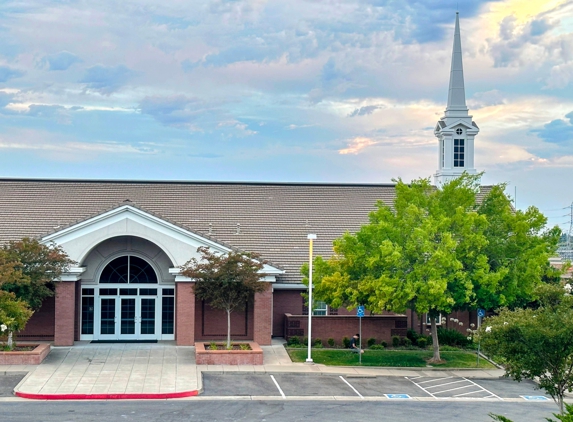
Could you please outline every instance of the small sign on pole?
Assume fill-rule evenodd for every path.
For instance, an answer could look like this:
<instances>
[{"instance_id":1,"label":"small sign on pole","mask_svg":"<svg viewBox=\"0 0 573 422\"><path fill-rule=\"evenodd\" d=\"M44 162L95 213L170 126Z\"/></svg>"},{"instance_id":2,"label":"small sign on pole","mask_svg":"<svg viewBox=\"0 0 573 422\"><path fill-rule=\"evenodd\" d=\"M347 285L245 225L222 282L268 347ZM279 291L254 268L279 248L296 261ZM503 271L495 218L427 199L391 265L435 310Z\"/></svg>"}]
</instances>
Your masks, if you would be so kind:
<instances>
[{"instance_id":1,"label":"small sign on pole","mask_svg":"<svg viewBox=\"0 0 573 422\"><path fill-rule=\"evenodd\" d=\"M361 364L362 350L361 346L362 336L361 323L362 325L362 317L364 317L364 307L363 305L359 305L357 309L357 316L359 319L359 353L358 351L359 357L359 364Z\"/></svg>"}]
</instances>

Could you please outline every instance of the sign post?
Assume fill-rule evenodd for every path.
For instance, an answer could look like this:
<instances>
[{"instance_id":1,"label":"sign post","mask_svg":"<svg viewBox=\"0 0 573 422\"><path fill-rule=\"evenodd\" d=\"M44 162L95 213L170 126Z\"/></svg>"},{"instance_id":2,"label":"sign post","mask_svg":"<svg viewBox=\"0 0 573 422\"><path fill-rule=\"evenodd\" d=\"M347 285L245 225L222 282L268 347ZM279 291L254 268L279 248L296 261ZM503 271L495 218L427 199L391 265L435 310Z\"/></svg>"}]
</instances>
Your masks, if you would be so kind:
<instances>
[{"instance_id":1,"label":"sign post","mask_svg":"<svg viewBox=\"0 0 573 422\"><path fill-rule=\"evenodd\" d=\"M485 315L485 309L480 308L479 310L478 308L477 314L478 318L477 325L478 331L482 323L481 322L482 319ZM479 367L480 348L481 344L481 338L478 342L477 359L477 365L475 366Z\"/></svg>"},{"instance_id":2,"label":"sign post","mask_svg":"<svg viewBox=\"0 0 573 422\"><path fill-rule=\"evenodd\" d=\"M362 322L362 318L364 315L364 307L363 305L359 305L357 309L357 316L359 319L359 353L358 351L359 357L359 364L361 364L362 349L361 347L362 335L361 326Z\"/></svg>"}]
</instances>

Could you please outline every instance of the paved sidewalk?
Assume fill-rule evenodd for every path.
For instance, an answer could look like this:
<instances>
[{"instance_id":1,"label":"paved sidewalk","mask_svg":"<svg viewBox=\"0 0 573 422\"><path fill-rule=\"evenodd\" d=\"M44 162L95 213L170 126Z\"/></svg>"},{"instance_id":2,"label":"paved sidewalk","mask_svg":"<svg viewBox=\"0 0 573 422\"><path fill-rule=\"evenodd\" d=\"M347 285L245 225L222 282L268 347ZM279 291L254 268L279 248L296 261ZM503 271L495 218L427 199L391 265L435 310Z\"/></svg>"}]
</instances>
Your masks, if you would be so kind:
<instances>
[{"instance_id":1,"label":"paved sidewalk","mask_svg":"<svg viewBox=\"0 0 573 422\"><path fill-rule=\"evenodd\" d=\"M271 346L262 346L264 365L195 365L194 347L176 346L174 342L161 342L154 344L92 344L88 342L78 342L72 347L54 347L41 365L0 365L0 374L7 372L30 372L14 390L21 397L44 399L67 399L160 398L175 398L188 397L199 394L202 389L202 372L227 373L300 373L357 376L458 376L474 378L498 378L503 375L503 370L436 370L427 368L413 369L358 367L334 367L315 364L292 363L283 345L284 341L276 338Z\"/></svg>"}]
</instances>

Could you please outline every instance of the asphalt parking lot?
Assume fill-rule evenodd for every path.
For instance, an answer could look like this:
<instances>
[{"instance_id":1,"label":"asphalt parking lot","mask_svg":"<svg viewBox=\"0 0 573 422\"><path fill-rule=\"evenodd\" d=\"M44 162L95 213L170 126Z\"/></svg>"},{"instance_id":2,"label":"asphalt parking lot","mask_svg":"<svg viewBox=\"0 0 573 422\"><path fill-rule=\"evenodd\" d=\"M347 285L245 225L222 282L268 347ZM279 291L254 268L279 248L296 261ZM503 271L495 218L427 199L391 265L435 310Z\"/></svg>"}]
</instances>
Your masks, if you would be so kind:
<instances>
[{"instance_id":1,"label":"asphalt parking lot","mask_svg":"<svg viewBox=\"0 0 573 422\"><path fill-rule=\"evenodd\" d=\"M536 390L534 382L526 381L520 383L507 379L470 379L462 377L418 377L348 376L304 374L217 374L203 373L203 396L212 397L246 396L268 398L285 398L320 397L353 398L410 399L417 398L445 400L474 400L484 399L493 400L516 399L526 401L547 401L543 391Z\"/></svg>"},{"instance_id":2,"label":"asphalt parking lot","mask_svg":"<svg viewBox=\"0 0 573 422\"><path fill-rule=\"evenodd\" d=\"M13 391L16 385L25 377L27 373L23 372L14 372L12 373L0 374L0 397L10 397L14 396Z\"/></svg>"}]
</instances>

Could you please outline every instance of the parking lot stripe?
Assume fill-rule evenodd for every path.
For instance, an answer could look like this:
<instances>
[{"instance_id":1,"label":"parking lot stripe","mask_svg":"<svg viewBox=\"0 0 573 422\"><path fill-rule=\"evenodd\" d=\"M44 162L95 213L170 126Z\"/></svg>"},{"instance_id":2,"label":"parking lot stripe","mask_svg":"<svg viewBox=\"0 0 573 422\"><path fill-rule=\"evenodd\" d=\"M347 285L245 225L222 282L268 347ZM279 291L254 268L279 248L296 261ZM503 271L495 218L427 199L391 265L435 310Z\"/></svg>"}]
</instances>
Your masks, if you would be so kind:
<instances>
[{"instance_id":1,"label":"parking lot stripe","mask_svg":"<svg viewBox=\"0 0 573 422\"><path fill-rule=\"evenodd\" d=\"M433 395L430 391L426 390L425 388L420 385L422 383L417 383L413 381L410 378L406 377L405 378L407 379L423 391L430 396L434 398L438 398L437 397Z\"/></svg>"},{"instance_id":2,"label":"parking lot stripe","mask_svg":"<svg viewBox=\"0 0 573 422\"><path fill-rule=\"evenodd\" d=\"M429 388L439 387L443 386L457 383L464 382L464 380L457 380L459 381L455 381L447 383L435 385L429 386L425 388L431 389Z\"/></svg>"},{"instance_id":3,"label":"parking lot stripe","mask_svg":"<svg viewBox=\"0 0 573 422\"><path fill-rule=\"evenodd\" d=\"M490 394L491 395L487 397L493 397L498 399L502 401L504 400L500 397L496 395L490 391L484 388L478 384L468 379L464 378L465 379L479 388L480 388Z\"/></svg>"},{"instance_id":4,"label":"parking lot stripe","mask_svg":"<svg viewBox=\"0 0 573 422\"><path fill-rule=\"evenodd\" d=\"M343 376L339 376L341 380L345 382L361 399L365 399L364 398L350 383L343 378Z\"/></svg>"},{"instance_id":5,"label":"parking lot stripe","mask_svg":"<svg viewBox=\"0 0 573 422\"><path fill-rule=\"evenodd\" d=\"M280 387L278 383L274 377L275 376L271 375L270 376L280 393L283 399L286 399L286 397L284 393Z\"/></svg>"},{"instance_id":6,"label":"parking lot stripe","mask_svg":"<svg viewBox=\"0 0 573 422\"><path fill-rule=\"evenodd\" d=\"M434 392L434 394L439 394L451 391L462 389L474 387L473 385L467 385L465 386L459 387L445 390L437 392Z\"/></svg>"},{"instance_id":7,"label":"parking lot stripe","mask_svg":"<svg viewBox=\"0 0 573 422\"><path fill-rule=\"evenodd\" d=\"M450 377L436 378L427 381L423 381L416 384L424 384L429 382L433 382L437 380L444 380L453 378L453 376L448 376Z\"/></svg>"},{"instance_id":8,"label":"parking lot stripe","mask_svg":"<svg viewBox=\"0 0 573 422\"><path fill-rule=\"evenodd\" d=\"M483 391L483 389L475 391L473 391L459 394L452 396L455 397L459 397L470 394L475 393L479 393Z\"/></svg>"}]
</instances>

